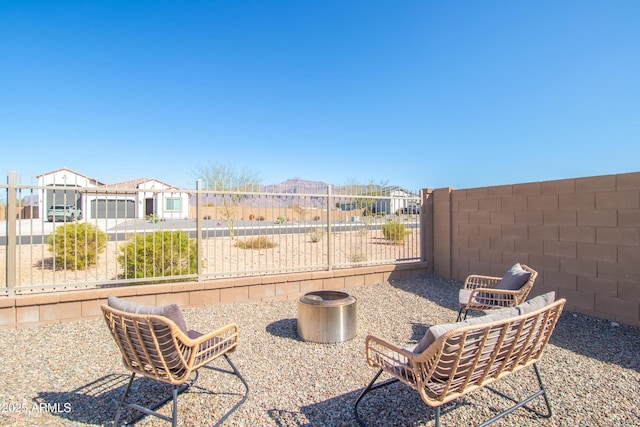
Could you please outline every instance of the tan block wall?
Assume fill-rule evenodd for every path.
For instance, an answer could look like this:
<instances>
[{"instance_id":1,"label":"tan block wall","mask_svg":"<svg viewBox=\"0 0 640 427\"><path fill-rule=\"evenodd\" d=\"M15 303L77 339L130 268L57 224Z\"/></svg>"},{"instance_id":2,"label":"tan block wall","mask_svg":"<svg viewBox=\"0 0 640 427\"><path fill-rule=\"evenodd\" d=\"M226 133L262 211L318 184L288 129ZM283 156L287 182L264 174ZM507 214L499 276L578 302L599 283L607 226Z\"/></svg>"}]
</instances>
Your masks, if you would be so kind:
<instances>
[{"instance_id":1,"label":"tan block wall","mask_svg":"<svg viewBox=\"0 0 640 427\"><path fill-rule=\"evenodd\" d=\"M433 196L433 246L434 256L433 271L442 276L463 280L470 274L501 276L515 262L525 263L540 273L531 295L553 290L560 296L567 299L566 309L633 325L640 326L640 173L622 174L459 190L451 189L429 190Z\"/></svg>"},{"instance_id":2,"label":"tan block wall","mask_svg":"<svg viewBox=\"0 0 640 427\"><path fill-rule=\"evenodd\" d=\"M0 298L0 329L32 327L47 323L95 318L101 316L100 306L106 303L108 296L119 296L138 303L149 305L159 305L175 303L182 307L198 307L235 302L246 302L279 299L295 299L307 292L316 290L345 289L388 281L392 277L422 273L427 269L427 263L412 263L410 264L385 265L314 272L308 272L195 282L132 286L41 294Z\"/></svg>"}]
</instances>

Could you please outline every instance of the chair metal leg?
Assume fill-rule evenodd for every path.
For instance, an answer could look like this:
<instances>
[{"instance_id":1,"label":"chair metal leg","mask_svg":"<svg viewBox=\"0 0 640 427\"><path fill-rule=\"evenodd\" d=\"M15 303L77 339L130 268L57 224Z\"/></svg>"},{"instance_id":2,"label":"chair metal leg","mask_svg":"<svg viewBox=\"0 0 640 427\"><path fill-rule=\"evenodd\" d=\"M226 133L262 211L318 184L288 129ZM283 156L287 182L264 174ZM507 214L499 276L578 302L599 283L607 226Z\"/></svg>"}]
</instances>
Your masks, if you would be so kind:
<instances>
[{"instance_id":1,"label":"chair metal leg","mask_svg":"<svg viewBox=\"0 0 640 427\"><path fill-rule=\"evenodd\" d=\"M119 426L120 419L122 410L124 406L134 409L142 413L131 421L132 423L137 421L146 415L152 415L172 423L172 427L177 427L178 413L178 395L194 384L198 377L198 371L195 371L195 375L192 380L181 385L172 385L172 395L155 404L150 409L134 403L127 403L126 399L130 391L136 373L132 373L124 394L117 409L114 422L114 426ZM247 400L249 393L249 388L248 384L226 353L224 357L232 370L228 370L206 365L206 367L213 370L234 375L239 378L245 388L244 394L241 400L232 407L214 426L219 426L235 411ZM156 411L155 410L169 402L172 399L172 416L170 417Z\"/></svg>"},{"instance_id":2,"label":"chair metal leg","mask_svg":"<svg viewBox=\"0 0 640 427\"><path fill-rule=\"evenodd\" d=\"M467 310L464 308L466 307L461 307L459 310L456 320L456 322L463 321L461 320L466 320L467 314ZM464 317L463 315L464 313Z\"/></svg>"},{"instance_id":3,"label":"chair metal leg","mask_svg":"<svg viewBox=\"0 0 640 427\"><path fill-rule=\"evenodd\" d=\"M221 372L231 374L237 376L243 384L245 388L245 392L241 400L232 407L215 425L216 426L220 425L234 412L245 402L248 397L249 393L249 388L248 384L226 353L223 356L232 369L232 371L225 370L220 368L205 365L207 368Z\"/></svg>"},{"instance_id":4,"label":"chair metal leg","mask_svg":"<svg viewBox=\"0 0 640 427\"><path fill-rule=\"evenodd\" d=\"M384 370L380 369L364 390L360 394L354 403L354 415L358 423L363 427L367 427L366 423L359 415L357 409L358 405L364 396L371 391L378 389L399 381L399 380L395 378L389 379L378 384L374 384L382 373Z\"/></svg>"},{"instance_id":5,"label":"chair metal leg","mask_svg":"<svg viewBox=\"0 0 640 427\"><path fill-rule=\"evenodd\" d=\"M489 390L502 397L515 403L515 405L496 415L490 419L478 425L477 427L485 427L519 408L523 408L543 418L548 418L552 416L552 410L550 402L543 384L539 369L534 362L533 366L540 389L523 400L518 400L499 391L489 386L484 386ZM354 404L354 415L358 423L363 427L367 427L366 422L358 415L358 405L366 394L374 390L391 384L400 380L394 378L375 384L375 383L384 370L380 369L364 390L359 395ZM547 414L543 413L527 405L531 401L539 396L543 396L546 404ZM440 427L441 406L435 408L435 427Z\"/></svg>"},{"instance_id":6,"label":"chair metal leg","mask_svg":"<svg viewBox=\"0 0 640 427\"><path fill-rule=\"evenodd\" d=\"M534 363L533 365L539 385L543 393L542 394L544 398L547 409L547 414L542 414L536 411L533 411L538 415L547 418L551 417L553 413L549 398L543 384L540 372L538 366Z\"/></svg>"},{"instance_id":7,"label":"chair metal leg","mask_svg":"<svg viewBox=\"0 0 640 427\"><path fill-rule=\"evenodd\" d=\"M178 415L177 406L177 401L178 395L190 387L198 378L198 373L196 372L194 379L181 385L172 385L172 395L161 400L149 408L135 403L127 403L126 399L130 391L135 375L135 373L132 373L129 383L118 407L114 421L114 427L119 426L121 412L124 406L135 410L141 413L141 414L129 421L128 424L134 424L146 415L151 415L172 423L173 427L177 427L177 419ZM173 412L171 417L167 416L156 411L156 410L170 401L173 400Z\"/></svg>"},{"instance_id":8,"label":"chair metal leg","mask_svg":"<svg viewBox=\"0 0 640 427\"><path fill-rule=\"evenodd\" d=\"M115 417L114 422L114 427L118 427L119 425L119 421L123 405L125 405L126 398L131 388L133 381L135 377L135 373L132 373L129 380L128 384L117 408Z\"/></svg>"},{"instance_id":9,"label":"chair metal leg","mask_svg":"<svg viewBox=\"0 0 640 427\"><path fill-rule=\"evenodd\" d=\"M509 414L519 408L524 408L538 416L544 418L548 418L552 416L552 411L549 399L548 399L537 364L534 363L533 366L538 382L540 389L526 398L520 401L493 388L488 386L486 388L498 395L515 403L517 403L476 427L485 427L497 420ZM547 413L542 413L527 405L531 400L543 395L547 409Z\"/></svg>"},{"instance_id":10,"label":"chair metal leg","mask_svg":"<svg viewBox=\"0 0 640 427\"><path fill-rule=\"evenodd\" d=\"M174 385L172 388L173 388L173 396L172 423L172 427L177 427L177 422L178 410L177 405L178 393L178 389L179 387Z\"/></svg>"}]
</instances>

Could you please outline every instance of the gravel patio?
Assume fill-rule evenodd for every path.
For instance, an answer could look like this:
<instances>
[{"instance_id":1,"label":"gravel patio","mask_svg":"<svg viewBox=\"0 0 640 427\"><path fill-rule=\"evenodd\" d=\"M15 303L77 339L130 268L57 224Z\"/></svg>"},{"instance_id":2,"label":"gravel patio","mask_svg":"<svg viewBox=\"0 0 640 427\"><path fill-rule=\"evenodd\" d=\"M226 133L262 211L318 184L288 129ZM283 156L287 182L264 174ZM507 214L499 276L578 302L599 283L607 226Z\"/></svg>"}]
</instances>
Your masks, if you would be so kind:
<instances>
[{"instance_id":1,"label":"gravel patio","mask_svg":"<svg viewBox=\"0 0 640 427\"><path fill-rule=\"evenodd\" d=\"M358 301L358 337L344 343L324 345L300 341L296 333L297 300L234 304L184 310L188 327L205 332L234 321L240 325L241 345L231 358L249 383L250 397L224 424L231 426L356 426L352 413L352 403L376 372L365 363L364 338L372 333L407 347L416 343L429 325L454 321L456 315L457 291L462 283L428 275L348 290ZM119 352L102 319L89 321L49 324L38 328L0 331L0 352L3 368L0 396L0 426L112 425L113 415L129 375L122 365ZM539 365L555 413L550 420L539 419L522 408L497 422L495 426L639 426L640 419L640 329L565 311ZM242 388L234 377L203 369L197 384L179 398L179 424L186 426L211 425L239 400ZM361 414L371 425L432 426L434 411L422 403L417 393L400 383L370 394L360 406ZM510 405L489 391L481 390L444 407L441 420L443 426L475 425ZM522 397L536 384L533 370L527 369L496 383L496 389ZM134 383L135 390L144 390L144 400L157 398L169 389L138 378ZM170 425L147 416L137 425ZM166 404L161 411L169 415L172 405Z\"/></svg>"}]
</instances>

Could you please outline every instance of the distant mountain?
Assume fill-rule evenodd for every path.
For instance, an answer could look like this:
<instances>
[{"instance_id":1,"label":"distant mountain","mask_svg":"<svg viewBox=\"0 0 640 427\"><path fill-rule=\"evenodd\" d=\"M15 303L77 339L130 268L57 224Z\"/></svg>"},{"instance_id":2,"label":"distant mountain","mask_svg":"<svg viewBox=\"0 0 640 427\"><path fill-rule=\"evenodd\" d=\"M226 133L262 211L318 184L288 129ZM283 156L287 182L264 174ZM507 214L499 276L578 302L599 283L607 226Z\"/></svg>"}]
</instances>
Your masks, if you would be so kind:
<instances>
[{"instance_id":1,"label":"distant mountain","mask_svg":"<svg viewBox=\"0 0 640 427\"><path fill-rule=\"evenodd\" d=\"M329 184L318 181L310 181L295 177L278 184L260 185L257 193L267 193L262 195L257 195L244 200L242 204L258 207L262 207L283 208L290 207L298 201L294 201L294 195L313 194L317 194L326 195ZM326 198L311 196L309 205L314 205L320 208L326 208ZM206 203L222 204L222 197L205 194L202 201ZM191 204L195 205L195 195L191 197Z\"/></svg>"},{"instance_id":2,"label":"distant mountain","mask_svg":"<svg viewBox=\"0 0 640 427\"><path fill-rule=\"evenodd\" d=\"M319 181L311 181L302 179L298 177L288 179L281 183L261 186L261 191L274 193L313 194L319 193L326 194L329 184Z\"/></svg>"},{"instance_id":3,"label":"distant mountain","mask_svg":"<svg viewBox=\"0 0 640 427\"><path fill-rule=\"evenodd\" d=\"M306 195L310 195L303 204L309 206L315 206L319 208L326 208L326 195L328 190L329 184L319 181L311 181L302 179L298 177L294 177L280 183L259 186L257 193L262 193L248 198L242 202L245 205L260 207L287 208L298 203L297 196ZM339 203L350 199L350 197L341 196L341 194L351 195L366 194L371 191L371 187L367 185L336 186L332 185L333 203ZM205 194L203 200L205 204L209 203L222 204L222 197L211 194ZM195 195L191 197L191 204L195 205ZM315 197L316 194L321 197Z\"/></svg>"}]
</instances>

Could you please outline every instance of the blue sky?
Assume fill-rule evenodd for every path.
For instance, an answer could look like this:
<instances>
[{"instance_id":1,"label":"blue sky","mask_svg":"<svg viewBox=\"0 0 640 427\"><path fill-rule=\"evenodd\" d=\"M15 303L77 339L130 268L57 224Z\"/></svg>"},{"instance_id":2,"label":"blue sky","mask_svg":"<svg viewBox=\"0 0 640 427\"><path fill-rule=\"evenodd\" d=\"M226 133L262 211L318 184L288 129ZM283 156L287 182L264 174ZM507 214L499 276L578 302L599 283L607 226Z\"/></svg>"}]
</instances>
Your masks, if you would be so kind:
<instances>
[{"instance_id":1,"label":"blue sky","mask_svg":"<svg viewBox=\"0 0 640 427\"><path fill-rule=\"evenodd\" d=\"M57 1L6 0L0 3L0 169L17 171L25 184L38 174L65 166L108 183L151 176L183 187L195 187L194 170L211 162L257 171L266 185L295 177L337 184L352 182L386 182L411 189L447 187L465 188L640 171L640 2L635 0L515 1Z\"/></svg>"}]
</instances>

